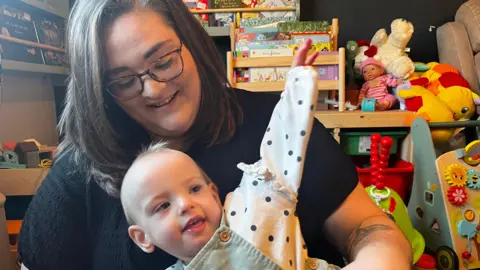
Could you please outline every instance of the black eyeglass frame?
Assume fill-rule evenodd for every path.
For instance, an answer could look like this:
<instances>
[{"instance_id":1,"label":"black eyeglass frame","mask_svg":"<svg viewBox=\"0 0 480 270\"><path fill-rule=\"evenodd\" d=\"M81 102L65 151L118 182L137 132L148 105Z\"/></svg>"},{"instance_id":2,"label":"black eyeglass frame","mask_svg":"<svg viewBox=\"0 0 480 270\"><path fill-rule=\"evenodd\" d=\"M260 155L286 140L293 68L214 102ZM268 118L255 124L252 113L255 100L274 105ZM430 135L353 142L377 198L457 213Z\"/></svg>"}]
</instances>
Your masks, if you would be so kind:
<instances>
[{"instance_id":1,"label":"black eyeglass frame","mask_svg":"<svg viewBox=\"0 0 480 270\"><path fill-rule=\"evenodd\" d=\"M142 94L144 90L144 82L142 79L142 77L148 74L152 79L158 82L168 82L175 79L183 73L184 67L184 63L182 53L183 42L180 41L180 46L176 49L165 54L159 58L147 69L143 72L138 74L133 74L117 78L112 81L108 82L106 88L107 92L115 99L123 101L130 100ZM178 73L171 78L165 80L161 80L151 71L155 66L159 62L165 57L166 57L175 53L178 53L180 58L181 64L181 68ZM140 80L141 84L141 89L136 94L131 97L125 98L120 98L112 93L109 88L109 86L116 82L120 80L129 77L136 77Z\"/></svg>"}]
</instances>

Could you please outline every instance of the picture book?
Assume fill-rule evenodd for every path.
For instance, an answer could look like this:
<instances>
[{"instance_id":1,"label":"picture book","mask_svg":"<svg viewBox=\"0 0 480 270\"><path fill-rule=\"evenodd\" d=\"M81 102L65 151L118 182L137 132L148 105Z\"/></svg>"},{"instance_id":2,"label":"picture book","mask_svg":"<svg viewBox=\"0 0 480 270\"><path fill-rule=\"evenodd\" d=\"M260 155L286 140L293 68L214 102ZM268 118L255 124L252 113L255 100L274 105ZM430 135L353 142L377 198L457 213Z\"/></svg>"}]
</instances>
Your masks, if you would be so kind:
<instances>
[{"instance_id":1,"label":"picture book","mask_svg":"<svg viewBox=\"0 0 480 270\"><path fill-rule=\"evenodd\" d=\"M249 71L249 78L250 82L272 82L285 81L286 79L286 75L291 68L289 67L269 67L267 68L250 68Z\"/></svg>"},{"instance_id":2,"label":"picture book","mask_svg":"<svg viewBox=\"0 0 480 270\"><path fill-rule=\"evenodd\" d=\"M329 31L329 27L330 25L328 21L286 21L278 24L279 33L280 32L285 32L289 33L300 32L327 32Z\"/></svg>"},{"instance_id":3,"label":"picture book","mask_svg":"<svg viewBox=\"0 0 480 270\"><path fill-rule=\"evenodd\" d=\"M38 42L35 31L35 27L33 23L29 14L24 12L17 9L12 8L6 5L0 5L0 34L6 36L25 40L34 42Z\"/></svg>"},{"instance_id":4,"label":"picture book","mask_svg":"<svg viewBox=\"0 0 480 270\"><path fill-rule=\"evenodd\" d=\"M259 0L258 7L271 8L280 7L295 6L295 2L294 1L274 0ZM288 17L293 18L297 17L295 11L276 11L274 12L260 12L260 17L267 17L286 18Z\"/></svg>"},{"instance_id":5,"label":"picture book","mask_svg":"<svg viewBox=\"0 0 480 270\"><path fill-rule=\"evenodd\" d=\"M183 1L189 9L196 10L203 10L208 9L209 4L207 0L183 0ZM209 14L207 13L200 13L198 14L194 14L194 16L200 23L203 27L205 27L209 25Z\"/></svg>"},{"instance_id":6,"label":"picture book","mask_svg":"<svg viewBox=\"0 0 480 270\"><path fill-rule=\"evenodd\" d=\"M249 57L268 57L287 56L293 56L294 54L292 49L290 48L281 48L279 49L258 49L250 50L249 53Z\"/></svg>"},{"instance_id":7,"label":"picture book","mask_svg":"<svg viewBox=\"0 0 480 270\"><path fill-rule=\"evenodd\" d=\"M50 65L61 66L65 66L67 65L65 53L50 50L42 49L41 49L43 57L45 64Z\"/></svg>"},{"instance_id":8,"label":"picture book","mask_svg":"<svg viewBox=\"0 0 480 270\"><path fill-rule=\"evenodd\" d=\"M282 22L294 21L296 19L292 17L259 17L257 18L241 18L239 27L241 28L250 27L274 27L278 24Z\"/></svg>"},{"instance_id":9,"label":"picture book","mask_svg":"<svg viewBox=\"0 0 480 270\"><path fill-rule=\"evenodd\" d=\"M210 17L211 19L210 26L222 27L226 27L230 25L231 23L235 22L235 14L233 13L213 13Z\"/></svg>"},{"instance_id":10,"label":"picture book","mask_svg":"<svg viewBox=\"0 0 480 270\"><path fill-rule=\"evenodd\" d=\"M216 8L220 9L231 8L241 8L245 7L244 1L250 1L248 0L212 0L212 8L216 9Z\"/></svg>"},{"instance_id":11,"label":"picture book","mask_svg":"<svg viewBox=\"0 0 480 270\"><path fill-rule=\"evenodd\" d=\"M17 44L5 41L1 41L0 44L3 50L3 55L5 60L11 60L23 62L27 62L39 64L44 64L44 62L41 54L41 50L38 48L25 45L21 44Z\"/></svg>"},{"instance_id":12,"label":"picture book","mask_svg":"<svg viewBox=\"0 0 480 270\"><path fill-rule=\"evenodd\" d=\"M46 18L42 18L35 21L38 38L40 43L60 48L64 48L65 44L64 33L65 33L64 24L61 22L57 22Z\"/></svg>"},{"instance_id":13,"label":"picture book","mask_svg":"<svg viewBox=\"0 0 480 270\"><path fill-rule=\"evenodd\" d=\"M318 75L318 79L321 80L338 80L338 76L339 72L338 65L324 65L320 66L317 66L316 68Z\"/></svg>"},{"instance_id":14,"label":"picture book","mask_svg":"<svg viewBox=\"0 0 480 270\"><path fill-rule=\"evenodd\" d=\"M316 52L317 51L331 51L331 41L330 36L328 33L308 34L299 34L293 33L291 34L292 44L302 44L306 42L306 40L311 39L312 41L312 47L314 47Z\"/></svg>"},{"instance_id":15,"label":"picture book","mask_svg":"<svg viewBox=\"0 0 480 270\"><path fill-rule=\"evenodd\" d=\"M238 68L234 70L234 82L238 82L236 83L243 82L249 82L249 73L250 73L248 68Z\"/></svg>"}]
</instances>

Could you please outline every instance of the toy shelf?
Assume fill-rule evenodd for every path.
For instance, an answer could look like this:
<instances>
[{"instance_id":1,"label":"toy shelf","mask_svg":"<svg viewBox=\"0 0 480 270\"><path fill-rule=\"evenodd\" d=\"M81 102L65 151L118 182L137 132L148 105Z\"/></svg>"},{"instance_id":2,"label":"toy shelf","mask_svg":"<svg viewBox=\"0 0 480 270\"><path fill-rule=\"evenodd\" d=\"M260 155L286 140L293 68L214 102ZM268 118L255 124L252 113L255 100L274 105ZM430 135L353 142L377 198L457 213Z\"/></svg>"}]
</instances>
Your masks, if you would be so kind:
<instances>
[{"instance_id":1,"label":"toy shelf","mask_svg":"<svg viewBox=\"0 0 480 270\"><path fill-rule=\"evenodd\" d=\"M374 128L397 127L409 127L405 121L406 118L414 115L414 112L397 110L370 112L363 112L359 110L353 111L345 111L340 113L335 111L317 111L314 116L327 128L331 129L344 128Z\"/></svg>"}]
</instances>

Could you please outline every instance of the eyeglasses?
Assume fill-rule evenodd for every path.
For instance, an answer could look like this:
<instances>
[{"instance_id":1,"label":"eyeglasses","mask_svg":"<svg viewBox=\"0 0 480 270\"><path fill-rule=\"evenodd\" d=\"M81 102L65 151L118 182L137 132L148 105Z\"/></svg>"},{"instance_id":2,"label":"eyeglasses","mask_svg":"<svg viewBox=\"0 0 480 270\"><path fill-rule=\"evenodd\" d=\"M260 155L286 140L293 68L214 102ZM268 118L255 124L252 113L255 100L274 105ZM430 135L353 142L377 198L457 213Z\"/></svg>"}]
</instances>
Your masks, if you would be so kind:
<instances>
[{"instance_id":1,"label":"eyeglasses","mask_svg":"<svg viewBox=\"0 0 480 270\"><path fill-rule=\"evenodd\" d=\"M181 54L182 50L182 43L180 43L180 47L164 55L152 64L152 66L142 73L138 74L121 77L112 81L107 84L107 90L112 97L123 101L132 99L141 94L144 89L144 84L142 77L148 74L152 79L158 82L168 82L178 77L183 72L184 64Z\"/></svg>"}]
</instances>

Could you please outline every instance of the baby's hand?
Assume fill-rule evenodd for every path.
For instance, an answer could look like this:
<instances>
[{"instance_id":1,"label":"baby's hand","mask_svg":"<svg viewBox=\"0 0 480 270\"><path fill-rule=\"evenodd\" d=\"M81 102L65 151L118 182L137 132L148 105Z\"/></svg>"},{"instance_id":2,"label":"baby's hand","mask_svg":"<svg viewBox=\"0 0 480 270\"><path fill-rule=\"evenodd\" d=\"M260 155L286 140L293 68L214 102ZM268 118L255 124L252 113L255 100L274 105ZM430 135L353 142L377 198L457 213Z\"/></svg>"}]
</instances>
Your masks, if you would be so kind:
<instances>
[{"instance_id":1,"label":"baby's hand","mask_svg":"<svg viewBox=\"0 0 480 270\"><path fill-rule=\"evenodd\" d=\"M397 86L404 83L403 79L398 79L396 80Z\"/></svg>"}]
</instances>

